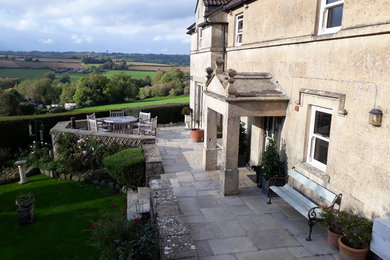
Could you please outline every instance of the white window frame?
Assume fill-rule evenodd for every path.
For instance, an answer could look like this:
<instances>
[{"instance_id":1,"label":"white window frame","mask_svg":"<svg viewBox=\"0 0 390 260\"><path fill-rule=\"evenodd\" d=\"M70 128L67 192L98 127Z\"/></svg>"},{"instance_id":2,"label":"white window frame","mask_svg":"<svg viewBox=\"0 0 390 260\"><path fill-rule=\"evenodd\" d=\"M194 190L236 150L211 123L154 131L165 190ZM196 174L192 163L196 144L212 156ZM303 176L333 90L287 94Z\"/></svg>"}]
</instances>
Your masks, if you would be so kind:
<instances>
[{"instance_id":1,"label":"white window frame","mask_svg":"<svg viewBox=\"0 0 390 260\"><path fill-rule=\"evenodd\" d=\"M339 0L333 3L327 4L326 1L328 0L320 0L319 22L318 27L318 33L319 35L326 34L335 33L341 30L341 26L331 27L332 28L327 28L327 23L328 19L329 9L339 6L343 6L344 4L344 0Z\"/></svg>"},{"instance_id":2,"label":"white window frame","mask_svg":"<svg viewBox=\"0 0 390 260\"><path fill-rule=\"evenodd\" d=\"M238 26L241 21L243 25L243 18L244 20L244 16L243 13L239 13L241 14L237 14L235 18L235 46L239 46L242 45L243 31L243 26L242 27L240 31ZM241 42L240 40L241 38ZM240 36L242 37L239 37Z\"/></svg>"},{"instance_id":3,"label":"white window frame","mask_svg":"<svg viewBox=\"0 0 390 260\"><path fill-rule=\"evenodd\" d=\"M201 49L203 46L202 47L203 43L203 28L199 27L198 30L198 49Z\"/></svg>"},{"instance_id":4,"label":"white window frame","mask_svg":"<svg viewBox=\"0 0 390 260\"><path fill-rule=\"evenodd\" d=\"M321 162L314 159L315 146L315 142L317 138L327 142L329 143L330 141L330 135L329 137L325 137L321 135L314 133L315 122L316 118L316 111L326 113L332 115L333 119L332 110L320 107L312 106L311 109L310 125L308 141L307 160L308 163L324 172L326 172L327 165Z\"/></svg>"}]
</instances>

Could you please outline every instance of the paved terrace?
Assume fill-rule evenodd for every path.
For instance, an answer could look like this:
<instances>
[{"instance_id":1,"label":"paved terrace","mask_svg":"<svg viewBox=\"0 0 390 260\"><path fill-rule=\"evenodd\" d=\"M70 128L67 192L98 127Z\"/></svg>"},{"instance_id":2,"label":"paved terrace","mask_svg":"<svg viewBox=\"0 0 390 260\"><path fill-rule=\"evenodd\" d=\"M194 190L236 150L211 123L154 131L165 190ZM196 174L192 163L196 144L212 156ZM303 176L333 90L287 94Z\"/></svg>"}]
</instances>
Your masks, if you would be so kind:
<instances>
[{"instance_id":1,"label":"paved terrace","mask_svg":"<svg viewBox=\"0 0 390 260\"><path fill-rule=\"evenodd\" d=\"M185 220L190 229L191 235L197 248L199 258L204 260L259 259L264 260L287 259L338 259L336 250L330 247L327 243L325 229L317 225L314 229L311 243L305 240L308 234L307 220L282 200L278 198L273 199L273 205L266 204L267 198L248 176L253 174L244 168L240 169L240 195L224 197L219 192L219 171L203 172L201 165L203 143L193 143L190 138L189 131L181 127L173 127L171 128L158 128L157 143L163 162L165 173L161 178L168 178L171 182Z\"/></svg>"}]
</instances>

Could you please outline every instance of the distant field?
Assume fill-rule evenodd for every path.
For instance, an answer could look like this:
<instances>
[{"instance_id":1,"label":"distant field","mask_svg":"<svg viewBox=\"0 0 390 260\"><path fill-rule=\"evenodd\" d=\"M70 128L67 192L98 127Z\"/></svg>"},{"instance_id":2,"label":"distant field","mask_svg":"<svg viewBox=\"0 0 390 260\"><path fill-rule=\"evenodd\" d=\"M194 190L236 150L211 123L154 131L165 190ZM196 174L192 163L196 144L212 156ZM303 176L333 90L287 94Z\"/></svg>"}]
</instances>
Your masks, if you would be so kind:
<instances>
[{"instance_id":1,"label":"distant field","mask_svg":"<svg viewBox=\"0 0 390 260\"><path fill-rule=\"evenodd\" d=\"M10 69L0 68L0 77L13 77L18 78L21 80L36 78L42 78L46 72L52 71L48 69Z\"/></svg>"},{"instance_id":2,"label":"distant field","mask_svg":"<svg viewBox=\"0 0 390 260\"><path fill-rule=\"evenodd\" d=\"M140 62L136 62L130 61L132 62L127 62L127 65L142 66L171 66L167 64L156 63L152 63Z\"/></svg>"},{"instance_id":3,"label":"distant field","mask_svg":"<svg viewBox=\"0 0 390 260\"><path fill-rule=\"evenodd\" d=\"M154 76L156 72L154 71L137 71L119 70L110 70L102 74L109 78L112 78L113 75L118 74L122 72L123 72L128 75L132 76L132 78L137 79L141 79L147 76L153 77Z\"/></svg>"},{"instance_id":4,"label":"distant field","mask_svg":"<svg viewBox=\"0 0 390 260\"><path fill-rule=\"evenodd\" d=\"M130 108L137 107L166 104L175 103L188 103L189 101L189 96L180 96L176 97L156 97L150 98L143 100L128 103L116 104L101 106L88 107L74 110L71 112L90 111L100 111L113 110Z\"/></svg>"},{"instance_id":5,"label":"distant field","mask_svg":"<svg viewBox=\"0 0 390 260\"><path fill-rule=\"evenodd\" d=\"M80 63L72 62L53 62L49 61L31 62L27 62L19 60L13 60L15 61L9 60L0 60L0 68L23 68L42 69L63 68L85 68L85 66Z\"/></svg>"},{"instance_id":6,"label":"distant field","mask_svg":"<svg viewBox=\"0 0 390 260\"><path fill-rule=\"evenodd\" d=\"M168 71L172 69L173 68L177 68L183 71L190 71L190 68L188 67L181 67L163 66L129 66L129 69L133 70L146 71L157 71L159 70L164 71Z\"/></svg>"}]
</instances>

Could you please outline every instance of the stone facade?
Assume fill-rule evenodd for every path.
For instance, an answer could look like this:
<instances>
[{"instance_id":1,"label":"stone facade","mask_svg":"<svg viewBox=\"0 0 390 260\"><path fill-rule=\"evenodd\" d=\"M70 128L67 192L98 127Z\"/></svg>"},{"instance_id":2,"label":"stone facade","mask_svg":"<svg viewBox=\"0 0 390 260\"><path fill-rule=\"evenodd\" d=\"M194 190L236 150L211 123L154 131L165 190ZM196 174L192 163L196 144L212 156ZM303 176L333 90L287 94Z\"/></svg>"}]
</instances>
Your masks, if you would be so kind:
<instances>
[{"instance_id":1,"label":"stone facade","mask_svg":"<svg viewBox=\"0 0 390 260\"><path fill-rule=\"evenodd\" d=\"M207 91L217 93L216 88L223 86L223 81L207 80L205 69L210 66L216 74L218 56L224 60L222 70L233 69L240 73L270 73L290 99L283 115L272 114L275 110L267 105L263 100L243 102L238 114L233 116L247 122L251 152L250 162L257 165L260 161L265 142L264 135L268 131L265 122L270 117L279 117L281 121L277 128L280 143L283 147L289 168L293 167L311 179L336 193L343 193L342 208L349 208L362 213L368 217L385 217L390 211L390 134L389 105L390 89L388 85L390 74L390 1L343 1L342 24L338 31L327 33L320 32L319 18L323 15L321 7L324 1L286 1L282 0L235 1L241 3L232 8L224 6L205 6L204 1L197 1L196 22L191 33L191 106L194 110L199 102L196 92L197 84L203 86L201 101L203 128L207 129L208 117L211 109L224 117L223 122L232 120L232 111L227 109L227 101L216 101L215 95L207 95ZM330 131L325 163L320 167L311 163L312 157L313 141L311 133L314 120L312 115L317 107L329 112L331 116ZM378 127L369 124L369 111L375 108L383 112L382 126ZM243 13L242 43L236 44L236 16ZM236 149L236 135L229 135L224 146L227 150ZM226 154L225 164L235 160L236 151ZM265 111L263 115L249 112L260 109ZM212 151L205 145L205 153ZM203 156L215 161L213 156ZM199 33L202 28L201 43ZM235 164L230 170L236 170ZM233 182L234 188L239 184ZM206 130L206 141L209 134Z\"/></svg>"}]
</instances>

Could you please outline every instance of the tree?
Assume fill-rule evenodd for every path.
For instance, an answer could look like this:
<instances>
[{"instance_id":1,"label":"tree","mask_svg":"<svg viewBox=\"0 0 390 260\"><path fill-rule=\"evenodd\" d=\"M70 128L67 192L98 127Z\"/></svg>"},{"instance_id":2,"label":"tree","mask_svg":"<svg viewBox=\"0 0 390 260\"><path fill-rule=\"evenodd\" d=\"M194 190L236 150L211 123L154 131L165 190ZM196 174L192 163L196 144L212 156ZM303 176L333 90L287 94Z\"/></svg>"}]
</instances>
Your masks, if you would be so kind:
<instances>
[{"instance_id":1,"label":"tree","mask_svg":"<svg viewBox=\"0 0 390 260\"><path fill-rule=\"evenodd\" d=\"M47 104L50 104L58 102L61 91L56 88L52 86L52 81L47 78L43 78L39 79L30 79L22 81L15 89L25 98L31 99L35 101L41 101Z\"/></svg>"},{"instance_id":2,"label":"tree","mask_svg":"<svg viewBox=\"0 0 390 260\"><path fill-rule=\"evenodd\" d=\"M0 78L0 89L4 89L16 87L15 86L20 83L20 80L17 78Z\"/></svg>"},{"instance_id":3,"label":"tree","mask_svg":"<svg viewBox=\"0 0 390 260\"><path fill-rule=\"evenodd\" d=\"M60 103L62 104L69 103L73 103L74 101L74 97L76 90L76 85L77 84L68 82L69 83L60 83L57 85L61 88Z\"/></svg>"},{"instance_id":4,"label":"tree","mask_svg":"<svg viewBox=\"0 0 390 260\"><path fill-rule=\"evenodd\" d=\"M5 116L15 115L18 114L19 110L18 109L19 101L17 97L12 92L5 90L1 90L0 88L0 115Z\"/></svg>"},{"instance_id":5,"label":"tree","mask_svg":"<svg viewBox=\"0 0 390 260\"><path fill-rule=\"evenodd\" d=\"M106 92L107 95L109 99L109 102L113 103L114 102L122 102L126 100L124 99L134 99L137 95L139 91L139 87L137 85L137 80L131 79L133 78L129 75L128 75L123 72L114 75L111 80L108 88Z\"/></svg>"},{"instance_id":6,"label":"tree","mask_svg":"<svg viewBox=\"0 0 390 260\"><path fill-rule=\"evenodd\" d=\"M66 74L62 76L59 81L62 83L70 83L71 82L70 77L70 75L68 74Z\"/></svg>"},{"instance_id":7,"label":"tree","mask_svg":"<svg viewBox=\"0 0 390 260\"><path fill-rule=\"evenodd\" d=\"M56 74L54 72L50 71L44 74L44 78L47 78L51 80L52 81L54 81L56 78Z\"/></svg>"},{"instance_id":8,"label":"tree","mask_svg":"<svg viewBox=\"0 0 390 260\"><path fill-rule=\"evenodd\" d=\"M105 93L107 90L109 82L108 78L100 74L93 74L82 78L78 83L76 89L74 100L78 105L89 105L87 106L96 105L101 105L106 103L108 99Z\"/></svg>"}]
</instances>

